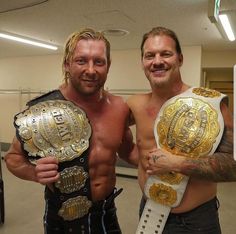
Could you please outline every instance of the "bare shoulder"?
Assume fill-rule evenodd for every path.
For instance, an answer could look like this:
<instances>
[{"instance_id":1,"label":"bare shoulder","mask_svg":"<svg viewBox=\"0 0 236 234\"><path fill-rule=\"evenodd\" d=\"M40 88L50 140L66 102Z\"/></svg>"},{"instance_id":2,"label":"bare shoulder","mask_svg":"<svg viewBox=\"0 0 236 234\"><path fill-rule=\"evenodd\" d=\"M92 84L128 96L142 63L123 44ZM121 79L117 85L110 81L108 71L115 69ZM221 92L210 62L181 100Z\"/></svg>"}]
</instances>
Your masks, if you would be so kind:
<instances>
[{"instance_id":1,"label":"bare shoulder","mask_svg":"<svg viewBox=\"0 0 236 234\"><path fill-rule=\"evenodd\" d=\"M120 103L120 104L124 103L123 104L125 103L124 99L120 96L107 92L106 93L107 97L109 100L118 104Z\"/></svg>"},{"instance_id":2,"label":"bare shoulder","mask_svg":"<svg viewBox=\"0 0 236 234\"><path fill-rule=\"evenodd\" d=\"M141 94L138 94L130 96L127 100L127 103L130 109L132 109L132 110L144 105L146 105L150 99L151 93L145 93Z\"/></svg>"},{"instance_id":3,"label":"bare shoulder","mask_svg":"<svg viewBox=\"0 0 236 234\"><path fill-rule=\"evenodd\" d=\"M117 111L115 110L119 111L123 111L128 112L129 108L124 98L120 96L115 95L107 92L107 102L111 108L112 110Z\"/></svg>"},{"instance_id":4,"label":"bare shoulder","mask_svg":"<svg viewBox=\"0 0 236 234\"><path fill-rule=\"evenodd\" d=\"M120 106L120 107L124 106L128 106L127 105L123 97L109 93L108 91L106 95L107 97L107 102L110 103L116 107Z\"/></svg>"}]
</instances>

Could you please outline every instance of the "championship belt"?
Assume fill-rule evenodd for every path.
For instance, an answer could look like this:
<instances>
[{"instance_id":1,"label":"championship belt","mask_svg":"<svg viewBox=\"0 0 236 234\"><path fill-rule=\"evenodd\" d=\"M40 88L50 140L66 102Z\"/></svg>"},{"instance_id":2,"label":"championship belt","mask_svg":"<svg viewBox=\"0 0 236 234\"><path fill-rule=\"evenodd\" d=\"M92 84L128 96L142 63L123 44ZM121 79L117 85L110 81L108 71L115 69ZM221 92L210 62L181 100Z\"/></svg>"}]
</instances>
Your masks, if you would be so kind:
<instances>
[{"instance_id":1,"label":"championship belt","mask_svg":"<svg viewBox=\"0 0 236 234\"><path fill-rule=\"evenodd\" d=\"M224 126L224 121L220 109L220 103L224 95L217 91L204 88L190 88L185 92L168 100L161 108L154 125L154 133L157 147L165 150L175 155L179 155L196 159L202 156L210 155L214 153L222 137ZM147 200L137 229L136 234L161 234L163 230L171 208L179 205L185 192L189 177L179 173L170 172L172 173L164 174L159 176L153 175L148 177L144 190Z\"/></svg>"},{"instance_id":2,"label":"championship belt","mask_svg":"<svg viewBox=\"0 0 236 234\"><path fill-rule=\"evenodd\" d=\"M54 183L54 193L60 201L60 208L57 214L65 220L69 221L80 218L88 213L92 203L88 198L90 189L88 189L89 185L89 177L88 168L84 166L87 155L82 155L89 148L89 139L91 135L91 127L84 111L70 101L62 100L48 100L40 102L30 107L15 117L15 125L19 136L23 144L24 149L28 152L29 160L33 162L37 159L49 156L52 156L58 159L59 163L59 169L60 177L58 181Z\"/></svg>"},{"instance_id":3,"label":"championship belt","mask_svg":"<svg viewBox=\"0 0 236 234\"><path fill-rule=\"evenodd\" d=\"M65 220L67 221L71 221L78 218L81 218L87 214L88 214L89 210L92 205L92 202L85 196L77 196L79 197L74 197L69 199L62 204L62 206L59 211L58 214L60 216Z\"/></svg>"},{"instance_id":4,"label":"championship belt","mask_svg":"<svg viewBox=\"0 0 236 234\"><path fill-rule=\"evenodd\" d=\"M23 143L24 148L32 158L51 156L53 156L57 158L59 162L69 161L81 155L89 146L89 139L91 135L91 128L87 118L85 112L71 102L63 100L51 100L49 101L39 102L16 116L15 124L17 127L19 135Z\"/></svg>"}]
</instances>

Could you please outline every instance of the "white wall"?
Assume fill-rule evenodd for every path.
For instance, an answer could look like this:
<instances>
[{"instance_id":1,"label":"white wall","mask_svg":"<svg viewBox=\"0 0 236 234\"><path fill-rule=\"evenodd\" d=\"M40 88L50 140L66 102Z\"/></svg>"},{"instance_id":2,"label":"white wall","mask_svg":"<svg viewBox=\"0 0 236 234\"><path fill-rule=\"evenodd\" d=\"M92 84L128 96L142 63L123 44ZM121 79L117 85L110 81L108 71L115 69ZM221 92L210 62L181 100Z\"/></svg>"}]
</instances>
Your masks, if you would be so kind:
<instances>
[{"instance_id":1,"label":"white wall","mask_svg":"<svg viewBox=\"0 0 236 234\"><path fill-rule=\"evenodd\" d=\"M202 63L202 67L205 68L233 68L233 67L236 63L236 50L230 50L228 51L203 51Z\"/></svg>"},{"instance_id":2,"label":"white wall","mask_svg":"<svg viewBox=\"0 0 236 234\"><path fill-rule=\"evenodd\" d=\"M61 55L50 55L48 56L22 57L10 58L0 60L0 85L1 83L0 89L16 89L20 88L25 89L29 88L33 89L42 90L40 89L49 90L53 88L62 82L61 67L61 59L62 61Z\"/></svg>"},{"instance_id":3,"label":"white wall","mask_svg":"<svg viewBox=\"0 0 236 234\"><path fill-rule=\"evenodd\" d=\"M184 58L183 63L183 65L181 70L182 76L183 81L189 85L194 86L200 86L201 76L201 67L202 51L201 46L191 46L187 47L183 47L182 50Z\"/></svg>"},{"instance_id":4,"label":"white wall","mask_svg":"<svg viewBox=\"0 0 236 234\"><path fill-rule=\"evenodd\" d=\"M127 50L125 51L113 51L112 54L112 63L111 68L109 73L109 77L107 82L106 87L109 87L109 89L134 89L132 90L139 89L149 89L149 84L143 73L141 66L141 60L140 51L138 50Z\"/></svg>"}]
</instances>

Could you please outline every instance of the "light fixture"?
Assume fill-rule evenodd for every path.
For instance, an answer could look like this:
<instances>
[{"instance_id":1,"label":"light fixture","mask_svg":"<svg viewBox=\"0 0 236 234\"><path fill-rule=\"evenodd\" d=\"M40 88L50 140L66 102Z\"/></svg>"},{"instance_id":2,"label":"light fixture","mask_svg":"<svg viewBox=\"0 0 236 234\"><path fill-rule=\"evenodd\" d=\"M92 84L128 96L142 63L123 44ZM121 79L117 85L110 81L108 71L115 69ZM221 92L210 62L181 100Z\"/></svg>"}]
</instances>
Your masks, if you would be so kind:
<instances>
[{"instance_id":1,"label":"light fixture","mask_svg":"<svg viewBox=\"0 0 236 234\"><path fill-rule=\"evenodd\" d=\"M232 29L227 15L225 14L220 14L219 17L221 23L227 36L230 41L234 41L235 40L235 36Z\"/></svg>"},{"instance_id":2,"label":"light fixture","mask_svg":"<svg viewBox=\"0 0 236 234\"><path fill-rule=\"evenodd\" d=\"M102 31L103 34L107 36L124 36L130 33L129 32L129 31L122 29L110 28L112 29L107 29Z\"/></svg>"},{"instance_id":3,"label":"light fixture","mask_svg":"<svg viewBox=\"0 0 236 234\"><path fill-rule=\"evenodd\" d=\"M231 10L230 9L226 10L220 10L221 6L220 5L221 0L208 0L208 17L212 23L214 23L222 36L225 38L230 39L228 40L233 41L235 40L235 36L230 24L228 17L226 14L227 12L228 14Z\"/></svg>"},{"instance_id":4,"label":"light fixture","mask_svg":"<svg viewBox=\"0 0 236 234\"><path fill-rule=\"evenodd\" d=\"M34 40L26 38L16 35L15 35L8 33L4 32L0 32L0 38L2 38L15 41L22 43L29 44L34 46L41 47L53 50L57 50L58 48L58 47L48 44Z\"/></svg>"}]
</instances>

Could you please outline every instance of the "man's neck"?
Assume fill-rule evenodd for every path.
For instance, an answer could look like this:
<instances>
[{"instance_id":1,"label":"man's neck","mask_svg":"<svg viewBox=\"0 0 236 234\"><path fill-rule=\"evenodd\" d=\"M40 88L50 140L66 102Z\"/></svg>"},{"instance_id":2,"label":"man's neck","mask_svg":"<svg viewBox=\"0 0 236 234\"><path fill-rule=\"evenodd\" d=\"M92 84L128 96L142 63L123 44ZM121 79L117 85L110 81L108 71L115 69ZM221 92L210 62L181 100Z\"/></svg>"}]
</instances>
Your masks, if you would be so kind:
<instances>
[{"instance_id":1,"label":"man's neck","mask_svg":"<svg viewBox=\"0 0 236 234\"><path fill-rule=\"evenodd\" d=\"M167 100L173 97L182 93L188 89L190 87L188 86L182 82L178 83L177 85L177 83L171 86L171 85L164 87L157 87L153 88L152 93L153 98L164 99L162 100Z\"/></svg>"},{"instance_id":2,"label":"man's neck","mask_svg":"<svg viewBox=\"0 0 236 234\"><path fill-rule=\"evenodd\" d=\"M171 87L173 88L157 87L153 89L152 90L151 96L150 103L152 103L156 105L162 106L163 104L164 103L171 98L182 93L188 89L190 87L185 84L181 82L177 85Z\"/></svg>"},{"instance_id":3,"label":"man's neck","mask_svg":"<svg viewBox=\"0 0 236 234\"><path fill-rule=\"evenodd\" d=\"M100 106L103 102L105 95L106 95L104 90L102 89L98 92L92 95L85 95L80 93L68 84L62 84L59 88L63 95L67 100L69 100L82 107L87 108L95 109L100 107Z\"/></svg>"}]
</instances>

